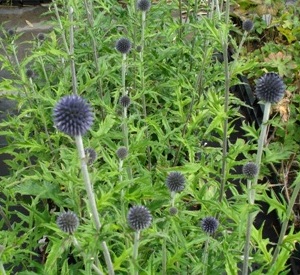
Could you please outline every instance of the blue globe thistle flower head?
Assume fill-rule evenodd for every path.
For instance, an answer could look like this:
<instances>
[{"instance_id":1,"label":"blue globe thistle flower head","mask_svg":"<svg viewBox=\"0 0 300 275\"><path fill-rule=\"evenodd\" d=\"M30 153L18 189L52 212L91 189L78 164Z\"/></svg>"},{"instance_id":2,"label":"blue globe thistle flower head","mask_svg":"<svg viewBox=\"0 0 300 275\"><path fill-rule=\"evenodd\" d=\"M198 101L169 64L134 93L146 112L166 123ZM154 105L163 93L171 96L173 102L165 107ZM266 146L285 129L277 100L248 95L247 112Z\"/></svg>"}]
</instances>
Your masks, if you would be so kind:
<instances>
[{"instance_id":1,"label":"blue globe thistle flower head","mask_svg":"<svg viewBox=\"0 0 300 275\"><path fill-rule=\"evenodd\" d=\"M253 28L254 24L253 26L253 21L249 19L248 19L244 21L243 22L242 26L243 30L244 30L248 32L250 32Z\"/></svg>"},{"instance_id":2,"label":"blue globe thistle flower head","mask_svg":"<svg viewBox=\"0 0 300 275\"><path fill-rule=\"evenodd\" d=\"M87 165L91 165L95 162L97 158L97 154L95 150L92 148L85 148L85 152Z\"/></svg>"},{"instance_id":3,"label":"blue globe thistle flower head","mask_svg":"<svg viewBox=\"0 0 300 275\"><path fill-rule=\"evenodd\" d=\"M179 172L170 172L167 177L166 180L166 185L172 193L173 192L180 192L184 189L185 185L185 178L183 174Z\"/></svg>"},{"instance_id":4,"label":"blue globe thistle flower head","mask_svg":"<svg viewBox=\"0 0 300 275\"><path fill-rule=\"evenodd\" d=\"M121 97L119 102L122 107L124 108L128 108L130 105L131 104L131 100L129 96L127 95L125 95Z\"/></svg>"},{"instance_id":5,"label":"blue globe thistle flower head","mask_svg":"<svg viewBox=\"0 0 300 275\"><path fill-rule=\"evenodd\" d=\"M147 228L151 225L152 217L152 216L150 212L146 207L141 205L137 205L130 208L128 214L127 218L129 226L134 230L137 231L142 230Z\"/></svg>"},{"instance_id":6,"label":"blue globe thistle flower head","mask_svg":"<svg viewBox=\"0 0 300 275\"><path fill-rule=\"evenodd\" d=\"M219 223L217 219L213 217L204 217L206 218L202 219L200 225L203 231L208 234L214 234L216 231L218 227Z\"/></svg>"},{"instance_id":7,"label":"blue globe thistle flower head","mask_svg":"<svg viewBox=\"0 0 300 275\"><path fill-rule=\"evenodd\" d=\"M249 162L245 164L242 169L243 173L246 177L250 179L255 177L257 175L258 171L258 167L255 163L251 162Z\"/></svg>"},{"instance_id":8,"label":"blue globe thistle flower head","mask_svg":"<svg viewBox=\"0 0 300 275\"><path fill-rule=\"evenodd\" d=\"M283 97L285 91L285 87L284 83L282 79L278 74L273 72L269 72L259 78L256 84L256 94L259 100L266 102L272 103L276 103L280 101Z\"/></svg>"},{"instance_id":9,"label":"blue globe thistle flower head","mask_svg":"<svg viewBox=\"0 0 300 275\"><path fill-rule=\"evenodd\" d=\"M120 38L116 43L116 50L123 54L128 54L131 49L131 43L129 39L125 38Z\"/></svg>"},{"instance_id":10,"label":"blue globe thistle flower head","mask_svg":"<svg viewBox=\"0 0 300 275\"><path fill-rule=\"evenodd\" d=\"M71 234L75 232L79 225L79 220L77 216L74 212L70 211L66 211L68 212L64 212L60 213L58 217L56 222L58 227L64 232L69 233Z\"/></svg>"},{"instance_id":11,"label":"blue globe thistle flower head","mask_svg":"<svg viewBox=\"0 0 300 275\"><path fill-rule=\"evenodd\" d=\"M35 74L33 70L29 68L30 69L27 69L25 73L28 78L32 78L36 75Z\"/></svg>"},{"instance_id":12,"label":"blue globe thistle flower head","mask_svg":"<svg viewBox=\"0 0 300 275\"><path fill-rule=\"evenodd\" d=\"M178 209L175 207L170 207L169 212L171 216L175 216L178 212Z\"/></svg>"},{"instance_id":13,"label":"blue globe thistle flower head","mask_svg":"<svg viewBox=\"0 0 300 275\"><path fill-rule=\"evenodd\" d=\"M124 146L120 147L119 147L116 152L117 157L121 160L124 160L128 155L128 149Z\"/></svg>"},{"instance_id":14,"label":"blue globe thistle flower head","mask_svg":"<svg viewBox=\"0 0 300 275\"><path fill-rule=\"evenodd\" d=\"M137 3L137 9L143 12L145 12L149 11L151 6L151 2L148 0L138 0Z\"/></svg>"},{"instance_id":15,"label":"blue globe thistle flower head","mask_svg":"<svg viewBox=\"0 0 300 275\"><path fill-rule=\"evenodd\" d=\"M66 134L72 136L84 135L91 127L93 123L93 114L90 105L81 97L77 95L68 95L61 98L54 108L53 114L54 122L55 126L61 131Z\"/></svg>"}]
</instances>

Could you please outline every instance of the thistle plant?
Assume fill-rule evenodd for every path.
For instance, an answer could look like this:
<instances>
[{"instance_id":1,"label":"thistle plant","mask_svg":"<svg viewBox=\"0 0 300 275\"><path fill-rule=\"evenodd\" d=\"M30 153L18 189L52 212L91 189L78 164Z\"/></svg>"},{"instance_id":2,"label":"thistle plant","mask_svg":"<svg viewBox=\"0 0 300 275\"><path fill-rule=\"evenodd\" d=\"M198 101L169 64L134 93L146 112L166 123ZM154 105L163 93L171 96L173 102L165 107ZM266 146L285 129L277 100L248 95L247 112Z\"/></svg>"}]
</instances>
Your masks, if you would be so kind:
<instances>
[{"instance_id":1,"label":"thistle plant","mask_svg":"<svg viewBox=\"0 0 300 275\"><path fill-rule=\"evenodd\" d=\"M138 12L139 11L141 11L142 16L141 21L141 31L140 48L139 52L140 60L140 75L141 87L140 87L142 95L142 96L143 118L146 119L147 117L146 101L145 92L145 78L144 59L145 37L146 19L146 15L149 10L150 10L151 6L151 2L148 0L138 0L136 4ZM148 145L147 149L148 165L149 170L151 170L151 161L150 148ZM146 129L146 137L148 140L149 136L148 129Z\"/></svg>"},{"instance_id":2,"label":"thistle plant","mask_svg":"<svg viewBox=\"0 0 300 275\"><path fill-rule=\"evenodd\" d=\"M138 274L137 262L138 258L138 251L140 236L140 231L145 229L149 227L151 225L152 217L152 216L149 210L144 206L140 205L137 205L130 208L128 214L127 218L129 226L135 231L134 234L133 258L134 266L132 274Z\"/></svg>"},{"instance_id":3,"label":"thistle plant","mask_svg":"<svg viewBox=\"0 0 300 275\"><path fill-rule=\"evenodd\" d=\"M82 135L84 135L91 127L94 119L92 110L90 106L84 99L77 95L70 95L64 97L58 102L54 108L53 113L53 117L55 126L61 131L70 136L75 138L76 145L81 163L81 170L83 177L88 198L89 209L92 213L92 217L97 231L99 232L101 228L101 225L98 213L95 197L87 168L86 157L82 139ZM105 260L110 274L114 274L113 266L107 246L105 241L101 242L104 253Z\"/></svg>"},{"instance_id":4,"label":"thistle plant","mask_svg":"<svg viewBox=\"0 0 300 275\"><path fill-rule=\"evenodd\" d=\"M207 240L206 238L205 247L203 253L203 260L202 258L203 266L203 275L208 274L207 271L208 258L209 252L209 248L210 236L215 233L219 225L219 221L216 218L212 217L206 217L201 220L200 225L202 229L208 236Z\"/></svg>"},{"instance_id":5,"label":"thistle plant","mask_svg":"<svg viewBox=\"0 0 300 275\"><path fill-rule=\"evenodd\" d=\"M261 125L260 134L259 138L255 164L257 168L257 172L254 177L249 195L250 203L254 205L255 199L255 189L258 181L260 169L263 150L267 133L268 122L271 108L271 104L279 102L282 98L284 94L285 90L285 86L282 79L278 74L271 72L272 73L267 73L257 80L256 85L256 94L258 98L264 105L264 111L263 120ZM251 233L251 229L255 216L252 212L248 216L247 227L246 242L244 250L243 274L248 274L249 254L250 250L249 246Z\"/></svg>"},{"instance_id":6,"label":"thistle plant","mask_svg":"<svg viewBox=\"0 0 300 275\"><path fill-rule=\"evenodd\" d=\"M73 234L76 230L79 225L79 220L77 216L74 212L70 211L66 211L68 212L64 212L60 213L57 219L57 224L60 229L64 232L71 234Z\"/></svg>"},{"instance_id":7,"label":"thistle plant","mask_svg":"<svg viewBox=\"0 0 300 275\"><path fill-rule=\"evenodd\" d=\"M179 172L170 172L167 177L166 180L166 185L170 191L171 193L171 206L174 207L176 193L183 191L185 186L185 178L183 174Z\"/></svg>"}]
</instances>

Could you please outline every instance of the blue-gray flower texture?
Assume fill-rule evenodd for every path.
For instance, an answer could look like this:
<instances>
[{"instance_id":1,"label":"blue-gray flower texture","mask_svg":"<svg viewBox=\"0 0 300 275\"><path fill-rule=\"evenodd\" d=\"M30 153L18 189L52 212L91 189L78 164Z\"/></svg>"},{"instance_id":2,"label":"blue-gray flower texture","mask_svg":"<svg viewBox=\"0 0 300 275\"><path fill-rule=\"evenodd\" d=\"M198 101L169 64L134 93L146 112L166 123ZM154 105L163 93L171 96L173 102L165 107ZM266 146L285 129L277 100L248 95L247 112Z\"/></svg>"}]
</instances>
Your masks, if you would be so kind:
<instances>
[{"instance_id":1,"label":"blue-gray flower texture","mask_svg":"<svg viewBox=\"0 0 300 275\"><path fill-rule=\"evenodd\" d=\"M137 231L142 230L150 226L152 220L152 216L149 210L144 206L138 205L130 208L127 218L128 222L129 225L132 229Z\"/></svg>"},{"instance_id":2,"label":"blue-gray flower texture","mask_svg":"<svg viewBox=\"0 0 300 275\"><path fill-rule=\"evenodd\" d=\"M167 177L166 182L167 187L168 187L171 192L180 192L184 189L185 185L185 178L182 173L178 172L170 172Z\"/></svg>"},{"instance_id":3,"label":"blue-gray flower texture","mask_svg":"<svg viewBox=\"0 0 300 275\"><path fill-rule=\"evenodd\" d=\"M283 81L281 77L277 74L273 72L269 72L259 78L256 84L256 95L258 99L262 101L271 103L275 103L279 102L282 98L284 94L285 90L285 86Z\"/></svg>"},{"instance_id":4,"label":"blue-gray flower texture","mask_svg":"<svg viewBox=\"0 0 300 275\"><path fill-rule=\"evenodd\" d=\"M149 10L151 6L151 2L148 0L138 0L137 2L137 6L138 10L145 12Z\"/></svg>"},{"instance_id":5,"label":"blue-gray flower texture","mask_svg":"<svg viewBox=\"0 0 300 275\"><path fill-rule=\"evenodd\" d=\"M256 176L258 172L258 167L255 163L251 162L249 162L244 165L242 171L243 169L243 174L248 178L252 178Z\"/></svg>"},{"instance_id":6,"label":"blue-gray flower texture","mask_svg":"<svg viewBox=\"0 0 300 275\"><path fill-rule=\"evenodd\" d=\"M129 53L129 52L131 48L131 43L129 39L125 38L121 38L116 42L116 46L115 46L117 50L118 51L123 54L125 54Z\"/></svg>"},{"instance_id":7,"label":"blue-gray flower texture","mask_svg":"<svg viewBox=\"0 0 300 275\"><path fill-rule=\"evenodd\" d=\"M66 212L64 212L60 213L56 221L59 228L63 231L67 233L74 233L76 230L79 224L79 220L77 216L74 212L70 211Z\"/></svg>"},{"instance_id":8,"label":"blue-gray flower texture","mask_svg":"<svg viewBox=\"0 0 300 275\"><path fill-rule=\"evenodd\" d=\"M201 227L204 232L209 234L213 234L217 230L219 223L217 219L213 217L205 217L201 222Z\"/></svg>"},{"instance_id":9,"label":"blue-gray flower texture","mask_svg":"<svg viewBox=\"0 0 300 275\"><path fill-rule=\"evenodd\" d=\"M54 108L53 114L54 122L55 126L61 131L68 135L73 136L84 135L91 127L93 123L93 114L90 106L84 99L77 95L69 95L60 99Z\"/></svg>"}]
</instances>

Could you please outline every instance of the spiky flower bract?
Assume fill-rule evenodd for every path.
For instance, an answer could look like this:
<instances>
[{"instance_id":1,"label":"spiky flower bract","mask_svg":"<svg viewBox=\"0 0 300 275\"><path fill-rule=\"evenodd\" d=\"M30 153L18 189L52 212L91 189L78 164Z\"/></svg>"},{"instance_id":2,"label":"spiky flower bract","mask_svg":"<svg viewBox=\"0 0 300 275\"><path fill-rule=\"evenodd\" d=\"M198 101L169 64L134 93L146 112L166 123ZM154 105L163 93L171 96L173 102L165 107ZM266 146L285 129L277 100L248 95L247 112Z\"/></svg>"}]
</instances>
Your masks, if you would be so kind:
<instances>
[{"instance_id":1,"label":"spiky flower bract","mask_svg":"<svg viewBox=\"0 0 300 275\"><path fill-rule=\"evenodd\" d=\"M151 2L148 0L138 0L137 3L137 9L144 12L149 11L149 10L151 6Z\"/></svg>"},{"instance_id":2,"label":"spiky flower bract","mask_svg":"<svg viewBox=\"0 0 300 275\"><path fill-rule=\"evenodd\" d=\"M38 33L37 36L38 40L43 41L44 41L46 37L44 33Z\"/></svg>"},{"instance_id":3,"label":"spiky flower bract","mask_svg":"<svg viewBox=\"0 0 300 275\"><path fill-rule=\"evenodd\" d=\"M123 147L119 147L116 152L117 157L122 160L123 160L127 157L128 153L128 149L126 147L122 146Z\"/></svg>"},{"instance_id":4,"label":"spiky flower bract","mask_svg":"<svg viewBox=\"0 0 300 275\"><path fill-rule=\"evenodd\" d=\"M90 165L94 163L97 157L97 155L96 151L92 148L86 148L85 151L86 158L87 160L87 164Z\"/></svg>"},{"instance_id":5,"label":"spiky flower bract","mask_svg":"<svg viewBox=\"0 0 300 275\"><path fill-rule=\"evenodd\" d=\"M84 99L77 95L69 95L62 97L56 105L53 112L54 123L57 128L61 131L71 136L76 136L85 134L91 127L93 122L93 114L90 106Z\"/></svg>"},{"instance_id":6,"label":"spiky flower bract","mask_svg":"<svg viewBox=\"0 0 300 275\"><path fill-rule=\"evenodd\" d=\"M137 205L130 208L128 214L127 218L128 222L129 225L132 229L137 231L142 230L150 226L152 220L152 216L150 212L146 207L141 205Z\"/></svg>"},{"instance_id":7,"label":"spiky flower bract","mask_svg":"<svg viewBox=\"0 0 300 275\"><path fill-rule=\"evenodd\" d=\"M249 162L245 164L242 169L244 175L248 178L253 178L257 175L258 171L258 167L255 163L251 162Z\"/></svg>"},{"instance_id":8,"label":"spiky flower bract","mask_svg":"<svg viewBox=\"0 0 300 275\"><path fill-rule=\"evenodd\" d=\"M33 78L34 76L35 75L33 70L31 69L27 69L26 72L25 71L27 77L29 78Z\"/></svg>"},{"instance_id":9,"label":"spiky flower bract","mask_svg":"<svg viewBox=\"0 0 300 275\"><path fill-rule=\"evenodd\" d=\"M170 215L174 216L175 215L178 213L178 209L175 207L171 207L169 210Z\"/></svg>"},{"instance_id":10,"label":"spiky flower bract","mask_svg":"<svg viewBox=\"0 0 300 275\"><path fill-rule=\"evenodd\" d=\"M166 179L166 184L170 191L173 192L180 192L184 189L185 185L185 178L183 174L179 172L173 172L169 173Z\"/></svg>"},{"instance_id":11,"label":"spiky flower bract","mask_svg":"<svg viewBox=\"0 0 300 275\"><path fill-rule=\"evenodd\" d=\"M205 218L201 220L201 224L200 224L203 231L208 234L213 234L217 230L219 223L217 219L213 217L205 217Z\"/></svg>"},{"instance_id":12,"label":"spiky flower bract","mask_svg":"<svg viewBox=\"0 0 300 275\"><path fill-rule=\"evenodd\" d=\"M253 21L249 19L248 19L244 21L242 25L243 29L244 30L248 32L250 32L253 28Z\"/></svg>"},{"instance_id":13,"label":"spiky flower bract","mask_svg":"<svg viewBox=\"0 0 300 275\"><path fill-rule=\"evenodd\" d=\"M129 39L125 38L121 38L116 42L116 46L115 46L118 51L123 54L128 54L131 49L131 43Z\"/></svg>"},{"instance_id":14,"label":"spiky flower bract","mask_svg":"<svg viewBox=\"0 0 300 275\"><path fill-rule=\"evenodd\" d=\"M127 95L125 95L121 97L120 100L120 105L125 108L128 108L131 102L130 97Z\"/></svg>"},{"instance_id":15,"label":"spiky flower bract","mask_svg":"<svg viewBox=\"0 0 300 275\"><path fill-rule=\"evenodd\" d=\"M66 211L68 212L64 212L60 213L58 217L56 222L58 227L63 231L67 233L74 233L78 227L79 225L79 220L77 216L74 212L70 211Z\"/></svg>"},{"instance_id":16,"label":"spiky flower bract","mask_svg":"<svg viewBox=\"0 0 300 275\"><path fill-rule=\"evenodd\" d=\"M256 84L256 94L259 100L261 100L265 102L274 103L275 103L279 102L282 98L284 94L285 90L285 86L281 77L277 74L273 72L269 72L271 73L266 73L266 74L259 78Z\"/></svg>"}]
</instances>

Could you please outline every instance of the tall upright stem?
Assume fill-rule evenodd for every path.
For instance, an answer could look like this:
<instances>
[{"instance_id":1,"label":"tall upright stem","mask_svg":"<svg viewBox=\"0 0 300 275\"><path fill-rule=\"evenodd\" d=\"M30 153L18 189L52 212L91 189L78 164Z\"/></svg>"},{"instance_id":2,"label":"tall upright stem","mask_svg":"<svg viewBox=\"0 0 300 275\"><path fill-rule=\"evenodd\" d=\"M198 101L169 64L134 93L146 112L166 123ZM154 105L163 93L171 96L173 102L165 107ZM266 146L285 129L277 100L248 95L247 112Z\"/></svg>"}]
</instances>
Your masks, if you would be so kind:
<instances>
[{"instance_id":1,"label":"tall upright stem","mask_svg":"<svg viewBox=\"0 0 300 275\"><path fill-rule=\"evenodd\" d=\"M85 153L83 144L82 137L80 134L79 136L75 136L75 140L80 160L81 164L81 171L83 176L86 192L87 192L89 209L91 211L93 220L97 231L99 233L101 226L97 208L96 201L93 190L89 175L87 166ZM113 266L108 248L105 241L102 241L101 244L106 264L110 275L114 275L114 271Z\"/></svg>"},{"instance_id":2,"label":"tall upright stem","mask_svg":"<svg viewBox=\"0 0 300 275\"><path fill-rule=\"evenodd\" d=\"M271 106L271 103L267 102L268 103L265 103L263 119L261 126L261 130L260 135L258 142L258 146L256 158L256 163L258 170L256 176L255 176L250 190L248 190L249 194L249 203L250 205L254 205L255 201L255 188L257 184L259 175L262 155L264 145L267 133L267 123L269 119L270 110ZM249 260L250 248L250 242L252 229L252 225L255 217L255 213L249 213L248 216L247 225L246 238L244 250L243 271L243 275L247 275L248 273Z\"/></svg>"},{"instance_id":3,"label":"tall upright stem","mask_svg":"<svg viewBox=\"0 0 300 275\"><path fill-rule=\"evenodd\" d=\"M221 179L221 183L219 199L220 203L223 199L225 190L225 185L227 178L227 165L228 137L228 119L229 99L230 77L229 67L228 63L228 31L227 28L226 30L223 34L222 41L223 51L224 63L225 85L225 96L224 109L224 113L226 117L224 119L223 130L222 153L222 162ZM229 15L230 1L226 1L225 22L226 28L229 25Z\"/></svg>"}]
</instances>

